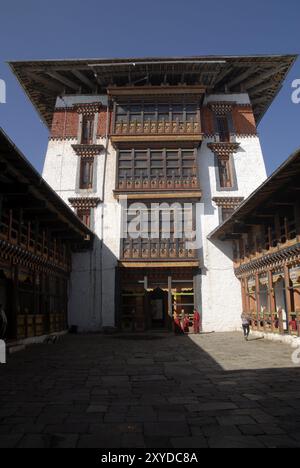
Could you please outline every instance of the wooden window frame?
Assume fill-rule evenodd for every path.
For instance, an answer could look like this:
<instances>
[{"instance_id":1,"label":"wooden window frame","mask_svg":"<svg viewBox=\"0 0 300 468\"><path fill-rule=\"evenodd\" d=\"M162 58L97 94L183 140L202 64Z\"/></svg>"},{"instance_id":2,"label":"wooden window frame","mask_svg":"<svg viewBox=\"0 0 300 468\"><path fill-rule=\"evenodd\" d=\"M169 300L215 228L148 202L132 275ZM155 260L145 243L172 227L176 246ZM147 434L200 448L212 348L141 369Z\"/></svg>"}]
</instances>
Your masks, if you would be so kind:
<instances>
[{"instance_id":1,"label":"wooden window frame","mask_svg":"<svg viewBox=\"0 0 300 468\"><path fill-rule=\"evenodd\" d=\"M218 158L218 163L219 179L220 187L222 190L231 189L233 188L233 172L232 161L230 157L227 161L227 159L222 159ZM223 179L222 174L222 170L226 169L228 176L227 180ZM224 162L226 165L226 167L224 167Z\"/></svg>"},{"instance_id":2,"label":"wooden window frame","mask_svg":"<svg viewBox=\"0 0 300 468\"><path fill-rule=\"evenodd\" d=\"M77 214L77 215L86 226L90 228L91 226L91 208L78 208L76 212Z\"/></svg>"},{"instance_id":3,"label":"wooden window frame","mask_svg":"<svg viewBox=\"0 0 300 468\"><path fill-rule=\"evenodd\" d=\"M94 142L95 119L95 115L83 115L82 118L81 139L81 144L88 145L92 145Z\"/></svg>"},{"instance_id":4,"label":"wooden window frame","mask_svg":"<svg viewBox=\"0 0 300 468\"><path fill-rule=\"evenodd\" d=\"M85 189L91 189L93 188L94 168L94 158L81 158L80 161L80 183L79 188L84 190ZM88 182L85 182L85 168L87 164L88 166Z\"/></svg>"}]
</instances>

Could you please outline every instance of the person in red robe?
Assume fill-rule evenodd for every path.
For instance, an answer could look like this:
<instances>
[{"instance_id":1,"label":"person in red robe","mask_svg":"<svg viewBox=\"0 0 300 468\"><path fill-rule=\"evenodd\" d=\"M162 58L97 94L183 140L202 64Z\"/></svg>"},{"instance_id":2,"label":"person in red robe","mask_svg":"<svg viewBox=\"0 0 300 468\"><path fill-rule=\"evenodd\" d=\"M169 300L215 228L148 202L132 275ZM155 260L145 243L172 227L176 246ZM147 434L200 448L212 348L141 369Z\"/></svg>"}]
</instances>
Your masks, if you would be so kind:
<instances>
[{"instance_id":1,"label":"person in red robe","mask_svg":"<svg viewBox=\"0 0 300 468\"><path fill-rule=\"evenodd\" d=\"M183 333L181 323L181 321L180 316L176 313L178 312L174 312L173 320L174 324L174 333L178 335L184 334Z\"/></svg>"},{"instance_id":2,"label":"person in red robe","mask_svg":"<svg viewBox=\"0 0 300 468\"><path fill-rule=\"evenodd\" d=\"M194 313L193 320L194 334L199 334L200 332L200 315L199 313L195 308Z\"/></svg>"},{"instance_id":3,"label":"person in red robe","mask_svg":"<svg viewBox=\"0 0 300 468\"><path fill-rule=\"evenodd\" d=\"M297 323L296 318L293 317L291 321L290 320L289 325L292 331L297 331L298 327L297 328Z\"/></svg>"},{"instance_id":4,"label":"person in red robe","mask_svg":"<svg viewBox=\"0 0 300 468\"><path fill-rule=\"evenodd\" d=\"M190 324L189 315L187 314L184 315L183 324L183 329L184 333L189 333L189 322Z\"/></svg>"}]
</instances>

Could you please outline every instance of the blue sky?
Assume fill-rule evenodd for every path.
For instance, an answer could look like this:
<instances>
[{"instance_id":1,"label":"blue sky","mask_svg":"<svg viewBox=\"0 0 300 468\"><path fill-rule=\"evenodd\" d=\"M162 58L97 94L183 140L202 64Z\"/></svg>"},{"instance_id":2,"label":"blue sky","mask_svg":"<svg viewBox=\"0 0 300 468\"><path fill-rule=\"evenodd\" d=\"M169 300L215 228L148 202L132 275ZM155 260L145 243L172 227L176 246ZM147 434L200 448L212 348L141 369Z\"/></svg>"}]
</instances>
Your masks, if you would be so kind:
<instances>
[{"instance_id":1,"label":"blue sky","mask_svg":"<svg viewBox=\"0 0 300 468\"><path fill-rule=\"evenodd\" d=\"M254 0L250 1L232 0L208 2L201 0L111 0L107 2L100 0L52 0L48 2L37 0L1 0L0 55L0 78L5 80L7 85L7 104L0 106L0 124L38 170L42 169L48 138L48 132L33 107L24 94L5 62L9 60L130 57L223 54L229 55L254 54L300 53L300 0ZM291 102L291 85L293 80L300 77L300 61L298 60L280 93L259 126L259 131L268 172L272 171L293 151L300 146L300 106Z\"/></svg>"}]
</instances>

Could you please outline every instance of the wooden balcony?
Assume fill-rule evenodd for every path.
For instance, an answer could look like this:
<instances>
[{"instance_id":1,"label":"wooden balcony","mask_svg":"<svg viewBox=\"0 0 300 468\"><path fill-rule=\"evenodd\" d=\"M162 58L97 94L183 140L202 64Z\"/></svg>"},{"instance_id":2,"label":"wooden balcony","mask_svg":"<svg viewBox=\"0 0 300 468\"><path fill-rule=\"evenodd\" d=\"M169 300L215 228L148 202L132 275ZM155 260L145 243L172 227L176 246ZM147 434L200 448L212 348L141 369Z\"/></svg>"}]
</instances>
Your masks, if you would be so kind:
<instances>
[{"instance_id":1,"label":"wooden balcony","mask_svg":"<svg viewBox=\"0 0 300 468\"><path fill-rule=\"evenodd\" d=\"M158 240L150 239L127 239L123 241L121 252L121 261L126 262L157 262L162 261L168 263L192 262L198 265L198 254L197 250L187 248L187 241L183 239L162 239Z\"/></svg>"},{"instance_id":2,"label":"wooden balcony","mask_svg":"<svg viewBox=\"0 0 300 468\"><path fill-rule=\"evenodd\" d=\"M176 191L176 198L180 197L182 198L189 197L200 199L201 195L200 185L197 176L193 176L189 177L169 177L171 178L155 177L129 178L125 177L121 178L117 181L117 188L115 191L116 196L126 193L129 197L135 193L139 192L139 196L147 196L148 193L151 197L160 196L170 198L174 197L174 191Z\"/></svg>"},{"instance_id":3,"label":"wooden balcony","mask_svg":"<svg viewBox=\"0 0 300 468\"><path fill-rule=\"evenodd\" d=\"M178 141L183 142L189 142L192 144L200 144L203 137L200 121L188 121L184 122L176 121L147 121L143 122L134 121L130 122L116 122L111 136L112 144L118 145L119 143L151 141L156 142L174 142Z\"/></svg>"},{"instance_id":4,"label":"wooden balcony","mask_svg":"<svg viewBox=\"0 0 300 468\"><path fill-rule=\"evenodd\" d=\"M27 255L30 258L35 258L40 257L41 261L49 263L66 270L70 270L71 266L71 260L64 245L62 245L55 239L50 241L47 237L46 232L41 230L37 233L36 228L29 222L25 224L21 224L9 213L7 213L2 216L2 220L0 222L0 242L3 241L2 248L8 252L15 251L21 256Z\"/></svg>"}]
</instances>

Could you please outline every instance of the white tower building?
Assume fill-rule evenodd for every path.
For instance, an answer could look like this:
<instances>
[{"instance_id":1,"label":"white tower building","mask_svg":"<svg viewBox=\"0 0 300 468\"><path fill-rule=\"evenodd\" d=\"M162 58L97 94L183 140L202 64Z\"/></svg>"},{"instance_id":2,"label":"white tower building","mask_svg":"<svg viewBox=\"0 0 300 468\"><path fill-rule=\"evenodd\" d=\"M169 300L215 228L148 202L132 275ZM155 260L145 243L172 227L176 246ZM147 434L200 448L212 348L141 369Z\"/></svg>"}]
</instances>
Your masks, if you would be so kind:
<instances>
[{"instance_id":1,"label":"white tower building","mask_svg":"<svg viewBox=\"0 0 300 468\"><path fill-rule=\"evenodd\" d=\"M294 60L294 56L268 56L264 57L202 57L173 59L83 60L35 62L16 62L11 65L25 90L50 129L50 138L42 176L61 197L96 234L93 251L74 254L72 278L69 296L69 324L78 326L80 330L95 331L107 327L118 327L124 330L170 329L174 313L192 317L194 308L200 311L203 331L226 331L239 327L242 308L239 280L234 276L232 242L223 241L213 242L206 237L247 197L266 179L266 172L257 129L257 124L272 101ZM126 196L128 221L139 212L131 206L142 202L149 216L154 212L153 204L179 204L191 218L202 240L200 248L188 248L187 237L176 238L174 216L171 209L171 235L165 236L163 218L161 214L157 235L121 239L122 212L121 201Z\"/></svg>"}]
</instances>

